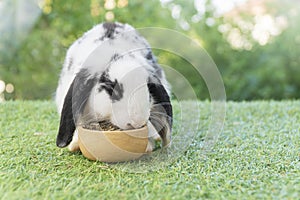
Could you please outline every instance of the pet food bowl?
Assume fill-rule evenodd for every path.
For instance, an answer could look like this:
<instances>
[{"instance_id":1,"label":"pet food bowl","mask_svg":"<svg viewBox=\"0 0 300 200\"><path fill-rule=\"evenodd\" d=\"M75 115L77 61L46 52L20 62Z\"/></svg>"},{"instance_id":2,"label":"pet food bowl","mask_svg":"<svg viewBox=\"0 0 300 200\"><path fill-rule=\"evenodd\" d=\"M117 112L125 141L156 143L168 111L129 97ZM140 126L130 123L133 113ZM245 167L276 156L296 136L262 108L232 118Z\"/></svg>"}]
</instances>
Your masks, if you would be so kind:
<instances>
[{"instance_id":1,"label":"pet food bowl","mask_svg":"<svg viewBox=\"0 0 300 200\"><path fill-rule=\"evenodd\" d=\"M146 153L146 150L148 142L148 127L146 126L138 129L128 130L103 131L86 129L81 126L77 127L78 131L78 137L79 147L83 155L87 158L91 160L96 160L104 162L122 162L127 161L134 160L139 158Z\"/></svg>"}]
</instances>

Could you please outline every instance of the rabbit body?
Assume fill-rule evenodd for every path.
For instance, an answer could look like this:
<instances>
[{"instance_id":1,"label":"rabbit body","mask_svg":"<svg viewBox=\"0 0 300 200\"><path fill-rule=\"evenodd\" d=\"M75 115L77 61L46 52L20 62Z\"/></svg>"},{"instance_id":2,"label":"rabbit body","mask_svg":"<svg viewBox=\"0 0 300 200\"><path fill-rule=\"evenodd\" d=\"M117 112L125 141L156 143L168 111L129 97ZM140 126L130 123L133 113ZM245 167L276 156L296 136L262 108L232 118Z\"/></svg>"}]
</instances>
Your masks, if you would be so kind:
<instances>
[{"instance_id":1,"label":"rabbit body","mask_svg":"<svg viewBox=\"0 0 300 200\"><path fill-rule=\"evenodd\" d=\"M115 23L103 23L94 27L73 43L67 52L56 93L55 99L58 111L61 116L59 131L57 138L57 146L64 147L69 145L69 149L73 151L78 149L76 126L93 122L107 120L122 129L126 129L139 128L147 124L149 129L149 139L158 135L162 138L163 146L169 145L171 140L172 118L172 107L170 101L170 89L163 70L157 63L148 43L133 27L127 24ZM153 150L150 144L148 151Z\"/></svg>"}]
</instances>

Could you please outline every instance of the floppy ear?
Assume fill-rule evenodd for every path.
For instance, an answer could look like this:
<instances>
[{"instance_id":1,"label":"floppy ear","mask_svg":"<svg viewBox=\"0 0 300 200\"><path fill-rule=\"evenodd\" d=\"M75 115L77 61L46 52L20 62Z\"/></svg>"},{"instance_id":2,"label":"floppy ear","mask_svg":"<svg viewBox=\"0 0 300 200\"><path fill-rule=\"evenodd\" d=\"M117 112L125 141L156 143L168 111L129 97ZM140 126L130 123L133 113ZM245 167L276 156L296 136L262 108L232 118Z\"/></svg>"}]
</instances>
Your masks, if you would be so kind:
<instances>
[{"instance_id":1,"label":"floppy ear","mask_svg":"<svg viewBox=\"0 0 300 200\"><path fill-rule=\"evenodd\" d=\"M72 140L73 134L75 130L75 125L72 108L72 101L73 89L74 81L73 81L66 95L61 113L60 123L59 130L56 141L56 144L57 146L62 148L67 146Z\"/></svg>"},{"instance_id":2,"label":"floppy ear","mask_svg":"<svg viewBox=\"0 0 300 200\"><path fill-rule=\"evenodd\" d=\"M66 95L63 106L61 114L60 124L58 133L56 141L56 145L61 148L65 147L71 143L73 136L79 117L83 112L87 101L91 93L91 91L95 84L96 78L91 78L87 70L83 68L76 76L73 81Z\"/></svg>"},{"instance_id":3,"label":"floppy ear","mask_svg":"<svg viewBox=\"0 0 300 200\"><path fill-rule=\"evenodd\" d=\"M154 79L150 80L149 79L147 84L151 97L152 98L154 102L151 109L150 117L150 121L157 131L162 139L163 145L164 146L168 146L171 141L171 135L173 119L172 106L170 100L170 98L166 90L157 77Z\"/></svg>"}]
</instances>

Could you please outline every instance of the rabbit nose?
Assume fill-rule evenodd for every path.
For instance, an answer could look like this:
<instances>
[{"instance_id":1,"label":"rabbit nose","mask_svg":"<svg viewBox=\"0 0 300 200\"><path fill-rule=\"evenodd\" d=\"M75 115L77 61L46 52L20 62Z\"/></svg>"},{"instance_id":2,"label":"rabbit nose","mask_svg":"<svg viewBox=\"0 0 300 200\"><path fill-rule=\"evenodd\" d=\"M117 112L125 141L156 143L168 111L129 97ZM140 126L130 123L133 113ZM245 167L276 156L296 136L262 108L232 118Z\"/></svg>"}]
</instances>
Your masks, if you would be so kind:
<instances>
[{"instance_id":1,"label":"rabbit nose","mask_svg":"<svg viewBox=\"0 0 300 200\"><path fill-rule=\"evenodd\" d=\"M139 122L139 123L132 121L132 122L127 124L127 126L128 126L135 129L140 128L146 124L146 122L142 121L144 122Z\"/></svg>"},{"instance_id":2,"label":"rabbit nose","mask_svg":"<svg viewBox=\"0 0 300 200\"><path fill-rule=\"evenodd\" d=\"M130 124L132 123L127 123L126 127L127 125L127 129L134 129L134 127Z\"/></svg>"}]
</instances>

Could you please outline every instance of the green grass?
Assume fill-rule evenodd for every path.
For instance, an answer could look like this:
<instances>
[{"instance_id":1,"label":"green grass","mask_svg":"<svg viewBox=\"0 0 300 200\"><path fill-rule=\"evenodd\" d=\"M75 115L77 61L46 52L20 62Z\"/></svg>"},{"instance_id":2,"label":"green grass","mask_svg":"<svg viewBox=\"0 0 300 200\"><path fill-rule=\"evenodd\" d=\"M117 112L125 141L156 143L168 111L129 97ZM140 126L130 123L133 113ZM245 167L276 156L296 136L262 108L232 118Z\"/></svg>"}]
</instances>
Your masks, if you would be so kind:
<instances>
[{"instance_id":1,"label":"green grass","mask_svg":"<svg viewBox=\"0 0 300 200\"><path fill-rule=\"evenodd\" d=\"M203 154L202 145L203 134L207 131L210 108L209 102L200 102L201 114L200 126L195 138L189 148L183 152L181 157L157 170L147 173L129 173L99 162L93 162L86 159L79 153L70 153L65 149L60 149L55 146L55 141L59 119L53 102L32 101L18 102L7 102L0 104L0 198L5 199L122 199L253 199L295 199L300 197L300 101L232 103L227 103L226 108L227 113L224 129L211 153ZM178 108L175 108L175 114L178 115ZM184 123L188 125L189 120L185 119ZM177 128L175 123L175 133ZM34 134L38 132L42 134Z\"/></svg>"}]
</instances>

